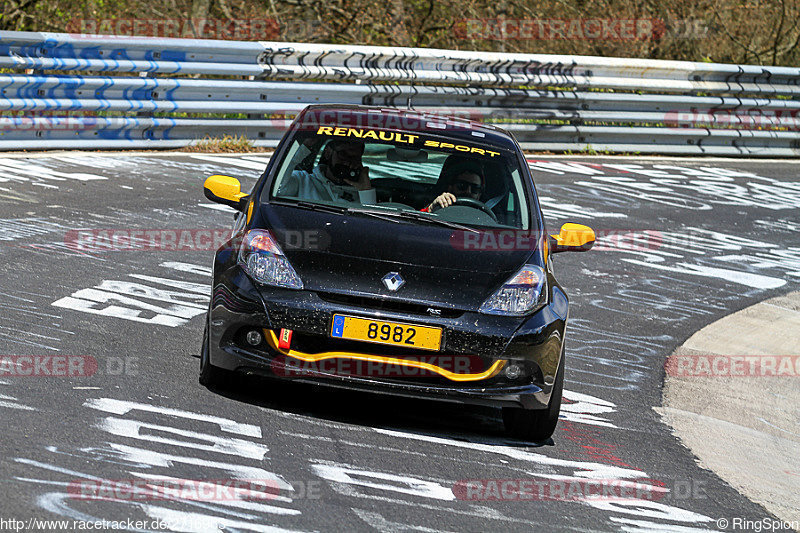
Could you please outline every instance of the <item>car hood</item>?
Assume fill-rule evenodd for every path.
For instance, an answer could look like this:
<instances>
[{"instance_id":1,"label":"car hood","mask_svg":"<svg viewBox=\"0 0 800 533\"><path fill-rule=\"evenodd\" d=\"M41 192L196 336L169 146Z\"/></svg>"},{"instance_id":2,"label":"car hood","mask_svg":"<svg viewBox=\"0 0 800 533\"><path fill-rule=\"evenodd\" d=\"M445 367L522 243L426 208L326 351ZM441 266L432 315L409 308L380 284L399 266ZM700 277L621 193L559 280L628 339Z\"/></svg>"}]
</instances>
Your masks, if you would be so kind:
<instances>
[{"instance_id":1,"label":"car hood","mask_svg":"<svg viewBox=\"0 0 800 533\"><path fill-rule=\"evenodd\" d=\"M465 249L465 238L475 243L478 234L416 222L390 221L359 215L343 215L292 207L272 205L262 207L260 225L270 230L303 282L305 289L325 293L398 300L436 305L447 308L475 309L531 258L533 250L485 250ZM391 272L398 272L405 282L397 291L390 291L381 279Z\"/></svg>"}]
</instances>

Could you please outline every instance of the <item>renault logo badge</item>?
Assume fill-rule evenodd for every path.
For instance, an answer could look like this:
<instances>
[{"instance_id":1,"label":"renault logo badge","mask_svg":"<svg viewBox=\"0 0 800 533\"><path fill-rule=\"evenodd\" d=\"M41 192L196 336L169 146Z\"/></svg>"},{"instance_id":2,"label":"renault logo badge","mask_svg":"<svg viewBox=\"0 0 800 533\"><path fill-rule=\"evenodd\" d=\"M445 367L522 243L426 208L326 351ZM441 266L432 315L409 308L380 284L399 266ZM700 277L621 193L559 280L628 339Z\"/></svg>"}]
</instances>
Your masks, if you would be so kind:
<instances>
[{"instance_id":1,"label":"renault logo badge","mask_svg":"<svg viewBox=\"0 0 800 533\"><path fill-rule=\"evenodd\" d=\"M390 272L383 277L382 281L388 290L393 291L397 291L405 282L402 276L397 272Z\"/></svg>"}]
</instances>

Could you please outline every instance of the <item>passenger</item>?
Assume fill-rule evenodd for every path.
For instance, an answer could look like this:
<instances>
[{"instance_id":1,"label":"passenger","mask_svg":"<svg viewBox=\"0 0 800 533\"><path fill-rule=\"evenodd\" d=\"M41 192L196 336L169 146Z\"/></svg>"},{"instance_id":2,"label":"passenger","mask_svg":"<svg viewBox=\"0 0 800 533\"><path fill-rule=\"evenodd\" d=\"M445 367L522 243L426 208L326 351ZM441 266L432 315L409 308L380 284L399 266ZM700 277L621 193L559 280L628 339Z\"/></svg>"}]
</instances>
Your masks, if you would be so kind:
<instances>
[{"instance_id":1,"label":"passenger","mask_svg":"<svg viewBox=\"0 0 800 533\"><path fill-rule=\"evenodd\" d=\"M444 180L445 190L439 195L425 208L421 211L430 212L436 205L440 208L448 207L453 204L460 198L467 198L479 201L483 193L485 186L485 179L480 167L471 162L465 160L459 161L449 166L440 180Z\"/></svg>"},{"instance_id":2,"label":"passenger","mask_svg":"<svg viewBox=\"0 0 800 533\"><path fill-rule=\"evenodd\" d=\"M278 191L278 195L297 197L303 199L338 202L342 201L366 204L375 204L377 200L376 192L372 187L369 176L369 168L362 165L362 158L365 147L364 142L353 139L333 139L325 146L318 165L310 172L299 169L292 171L291 175L285 178ZM320 140L311 138L299 147L289 164L289 168L295 167L310 154L315 146Z\"/></svg>"}]
</instances>

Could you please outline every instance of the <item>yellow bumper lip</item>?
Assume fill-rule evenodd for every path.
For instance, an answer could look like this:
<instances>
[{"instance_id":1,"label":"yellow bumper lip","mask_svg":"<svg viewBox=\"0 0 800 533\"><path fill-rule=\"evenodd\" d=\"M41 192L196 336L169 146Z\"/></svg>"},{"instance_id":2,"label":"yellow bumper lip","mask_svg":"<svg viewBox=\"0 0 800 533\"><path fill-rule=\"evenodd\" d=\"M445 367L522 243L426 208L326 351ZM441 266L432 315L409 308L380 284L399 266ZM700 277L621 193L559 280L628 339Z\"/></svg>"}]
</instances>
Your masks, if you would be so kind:
<instances>
[{"instance_id":1,"label":"yellow bumper lip","mask_svg":"<svg viewBox=\"0 0 800 533\"><path fill-rule=\"evenodd\" d=\"M484 380L493 377L499 373L506 364L507 360L497 360L485 371L478 373L456 373L429 363L418 361L412 361L399 358L353 352L333 351L310 354L291 349L287 350L279 347L277 334L273 330L264 329L265 339L272 349L286 356L306 362L317 362L330 359L344 358L369 362L377 362L419 369L424 369L438 374L447 379L457 382L468 382Z\"/></svg>"}]
</instances>

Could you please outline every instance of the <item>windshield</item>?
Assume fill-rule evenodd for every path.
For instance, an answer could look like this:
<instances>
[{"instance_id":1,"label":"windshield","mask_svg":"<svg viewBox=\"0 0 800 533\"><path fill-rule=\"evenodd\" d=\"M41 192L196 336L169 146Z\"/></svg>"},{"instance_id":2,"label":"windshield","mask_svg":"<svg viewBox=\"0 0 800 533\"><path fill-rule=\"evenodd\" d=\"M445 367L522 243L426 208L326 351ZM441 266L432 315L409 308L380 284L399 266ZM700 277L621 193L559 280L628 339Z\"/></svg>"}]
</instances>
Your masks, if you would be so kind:
<instances>
[{"instance_id":1,"label":"windshield","mask_svg":"<svg viewBox=\"0 0 800 533\"><path fill-rule=\"evenodd\" d=\"M498 148L425 134L406 133L348 128L321 127L316 130L297 132L281 164L271 188L265 191L271 200L301 201L304 207L338 206L343 208L342 213L366 212L381 213L407 221L447 223L473 227L494 227L530 229L529 200L515 153Z\"/></svg>"}]
</instances>

